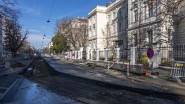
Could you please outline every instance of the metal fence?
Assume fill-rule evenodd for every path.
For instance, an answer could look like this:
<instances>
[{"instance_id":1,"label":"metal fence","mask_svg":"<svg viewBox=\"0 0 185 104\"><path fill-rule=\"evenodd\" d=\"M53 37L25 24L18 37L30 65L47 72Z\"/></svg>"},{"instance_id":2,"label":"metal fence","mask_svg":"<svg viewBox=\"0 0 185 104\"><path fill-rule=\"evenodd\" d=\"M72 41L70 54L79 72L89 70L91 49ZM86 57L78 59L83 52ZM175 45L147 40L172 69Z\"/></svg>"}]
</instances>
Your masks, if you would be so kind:
<instances>
[{"instance_id":1,"label":"metal fence","mask_svg":"<svg viewBox=\"0 0 185 104\"><path fill-rule=\"evenodd\" d=\"M104 52L105 51L101 50L99 52L99 60L103 61L105 58L104 59L105 55L104 57Z\"/></svg>"},{"instance_id":2,"label":"metal fence","mask_svg":"<svg viewBox=\"0 0 185 104\"><path fill-rule=\"evenodd\" d=\"M181 84L181 79L179 79L185 77L185 65L184 67L185 63L184 61L175 61L172 66L172 69L170 75L171 77L176 79L178 83L179 81Z\"/></svg>"},{"instance_id":3,"label":"metal fence","mask_svg":"<svg viewBox=\"0 0 185 104\"><path fill-rule=\"evenodd\" d=\"M182 45L178 46L174 46L173 49L173 54L174 60L181 61L185 61L185 45Z\"/></svg>"},{"instance_id":4,"label":"metal fence","mask_svg":"<svg viewBox=\"0 0 185 104\"><path fill-rule=\"evenodd\" d=\"M141 58L142 54L146 53L147 49L148 48L136 48L136 54L135 52L136 56L136 64L141 64L142 60L142 56Z\"/></svg>"},{"instance_id":5,"label":"metal fence","mask_svg":"<svg viewBox=\"0 0 185 104\"><path fill-rule=\"evenodd\" d=\"M127 63L130 59L130 49L124 49L122 54L121 50L120 49L121 56L120 60L123 61L127 61Z\"/></svg>"},{"instance_id":6,"label":"metal fence","mask_svg":"<svg viewBox=\"0 0 185 104\"><path fill-rule=\"evenodd\" d=\"M97 54L96 50L94 50L92 51L93 57L92 55L93 60L96 60L97 55L95 54Z\"/></svg>"},{"instance_id":7,"label":"metal fence","mask_svg":"<svg viewBox=\"0 0 185 104\"><path fill-rule=\"evenodd\" d=\"M114 50L109 50L107 51L108 55L108 61L115 61L116 59L116 51Z\"/></svg>"},{"instance_id":8,"label":"metal fence","mask_svg":"<svg viewBox=\"0 0 185 104\"><path fill-rule=\"evenodd\" d=\"M157 54L160 59L160 64L163 65L171 66L174 61L185 61L185 45L179 45L181 46L165 47L158 47L158 49L155 49L155 52L157 52ZM146 53L148 48L136 48L135 53L136 61L135 59L136 64L141 64L142 57L141 57L143 53ZM125 49L124 51L123 58L124 60L128 60L128 59L130 55L130 51L131 53L130 49Z\"/></svg>"}]
</instances>

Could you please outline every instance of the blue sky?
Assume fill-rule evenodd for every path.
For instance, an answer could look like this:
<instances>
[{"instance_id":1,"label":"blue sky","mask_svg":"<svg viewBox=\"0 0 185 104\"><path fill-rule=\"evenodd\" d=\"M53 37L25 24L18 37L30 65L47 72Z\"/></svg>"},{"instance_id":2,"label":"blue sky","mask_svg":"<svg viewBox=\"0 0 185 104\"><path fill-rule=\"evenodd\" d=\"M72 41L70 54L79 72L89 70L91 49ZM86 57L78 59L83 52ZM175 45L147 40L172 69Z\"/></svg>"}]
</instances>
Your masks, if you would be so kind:
<instances>
[{"instance_id":1,"label":"blue sky","mask_svg":"<svg viewBox=\"0 0 185 104\"><path fill-rule=\"evenodd\" d=\"M28 41L36 48L41 48L44 46L46 46L54 35L55 31L55 24L56 20L61 18L65 16L80 17L87 17L88 12L89 12L98 5L104 5L108 2L111 1L115 1L113 0L18 0L18 5L17 3L16 7L21 10L20 22L23 28L23 30L27 30L28 29L30 33L28 37ZM49 23L46 22L48 19L49 18L51 22ZM53 8L52 10L52 7L53 1L55 1ZM43 39L43 35L45 34L46 35L45 39ZM43 40L43 45L42 43ZM50 19L49 17L50 15Z\"/></svg>"}]
</instances>

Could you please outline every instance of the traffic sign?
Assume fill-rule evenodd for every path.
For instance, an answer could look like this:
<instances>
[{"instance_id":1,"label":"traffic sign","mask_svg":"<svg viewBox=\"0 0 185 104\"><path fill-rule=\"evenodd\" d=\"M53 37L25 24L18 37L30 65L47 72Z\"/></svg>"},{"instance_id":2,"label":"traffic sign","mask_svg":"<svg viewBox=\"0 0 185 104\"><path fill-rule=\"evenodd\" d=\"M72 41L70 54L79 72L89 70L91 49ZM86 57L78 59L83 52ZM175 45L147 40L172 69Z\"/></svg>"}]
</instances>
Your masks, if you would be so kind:
<instances>
[{"instance_id":1,"label":"traffic sign","mask_svg":"<svg viewBox=\"0 0 185 104\"><path fill-rule=\"evenodd\" d=\"M152 58L154 55L154 50L152 48L148 48L147 52L147 56L148 58Z\"/></svg>"}]
</instances>

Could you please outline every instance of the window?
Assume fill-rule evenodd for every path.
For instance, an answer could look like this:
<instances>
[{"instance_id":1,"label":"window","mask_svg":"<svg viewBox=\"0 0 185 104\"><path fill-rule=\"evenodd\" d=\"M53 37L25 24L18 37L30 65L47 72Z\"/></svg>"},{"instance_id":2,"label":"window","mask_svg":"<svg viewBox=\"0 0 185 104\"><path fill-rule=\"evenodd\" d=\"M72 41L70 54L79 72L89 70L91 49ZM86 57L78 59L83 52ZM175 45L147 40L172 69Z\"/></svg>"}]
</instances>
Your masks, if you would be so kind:
<instances>
[{"instance_id":1,"label":"window","mask_svg":"<svg viewBox=\"0 0 185 104\"><path fill-rule=\"evenodd\" d=\"M115 32L115 25L113 25L113 35Z\"/></svg>"},{"instance_id":2,"label":"window","mask_svg":"<svg viewBox=\"0 0 185 104\"><path fill-rule=\"evenodd\" d=\"M119 32L121 32L121 28L122 26L121 25L123 24L119 23Z\"/></svg>"},{"instance_id":3,"label":"window","mask_svg":"<svg viewBox=\"0 0 185 104\"><path fill-rule=\"evenodd\" d=\"M149 14L149 17L153 16L153 4L150 4L149 7L149 12L148 10Z\"/></svg>"},{"instance_id":4,"label":"window","mask_svg":"<svg viewBox=\"0 0 185 104\"><path fill-rule=\"evenodd\" d=\"M149 44L152 44L153 42L153 31L151 30L147 32L149 33L148 34Z\"/></svg>"},{"instance_id":5,"label":"window","mask_svg":"<svg viewBox=\"0 0 185 104\"><path fill-rule=\"evenodd\" d=\"M93 29L95 29L95 24L93 24Z\"/></svg>"},{"instance_id":6,"label":"window","mask_svg":"<svg viewBox=\"0 0 185 104\"><path fill-rule=\"evenodd\" d=\"M94 24L96 20L95 16L94 15L93 22Z\"/></svg>"},{"instance_id":7,"label":"window","mask_svg":"<svg viewBox=\"0 0 185 104\"><path fill-rule=\"evenodd\" d=\"M122 14L120 9L119 12L119 17L122 17Z\"/></svg>"},{"instance_id":8,"label":"window","mask_svg":"<svg viewBox=\"0 0 185 104\"><path fill-rule=\"evenodd\" d=\"M138 41L137 34L134 34L134 46L137 46L138 42L137 39Z\"/></svg>"},{"instance_id":9,"label":"window","mask_svg":"<svg viewBox=\"0 0 185 104\"><path fill-rule=\"evenodd\" d=\"M113 13L113 19L117 18L116 17L116 15L114 11Z\"/></svg>"},{"instance_id":10,"label":"window","mask_svg":"<svg viewBox=\"0 0 185 104\"><path fill-rule=\"evenodd\" d=\"M159 9L161 9L160 2L158 0L156 3L156 10L157 14L159 14L161 10Z\"/></svg>"},{"instance_id":11,"label":"window","mask_svg":"<svg viewBox=\"0 0 185 104\"><path fill-rule=\"evenodd\" d=\"M136 23L138 20L138 10L135 10L134 13L134 17Z\"/></svg>"},{"instance_id":12,"label":"window","mask_svg":"<svg viewBox=\"0 0 185 104\"><path fill-rule=\"evenodd\" d=\"M110 23L111 20L110 15L108 15L108 20Z\"/></svg>"}]
</instances>

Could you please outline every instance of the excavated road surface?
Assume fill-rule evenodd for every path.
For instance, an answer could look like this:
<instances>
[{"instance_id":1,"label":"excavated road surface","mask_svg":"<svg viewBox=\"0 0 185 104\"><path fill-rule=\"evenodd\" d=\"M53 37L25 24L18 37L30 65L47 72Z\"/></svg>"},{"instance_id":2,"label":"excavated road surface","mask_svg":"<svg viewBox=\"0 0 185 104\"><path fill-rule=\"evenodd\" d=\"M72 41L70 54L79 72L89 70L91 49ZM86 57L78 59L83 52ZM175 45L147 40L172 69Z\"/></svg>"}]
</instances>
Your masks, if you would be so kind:
<instances>
[{"instance_id":1,"label":"excavated road surface","mask_svg":"<svg viewBox=\"0 0 185 104\"><path fill-rule=\"evenodd\" d=\"M122 88L119 88L111 86L106 86L105 84L95 83L94 82L75 77L59 74L53 71L47 64L43 59L38 59L33 62L32 66L34 69L33 74L29 72L24 73L28 78L37 83L41 86L46 88L47 89L60 95L69 97L80 102L90 104L185 104L185 101L183 97L175 96L170 96L166 97L166 95L161 95L153 94L145 92L142 93L136 92Z\"/></svg>"}]
</instances>

